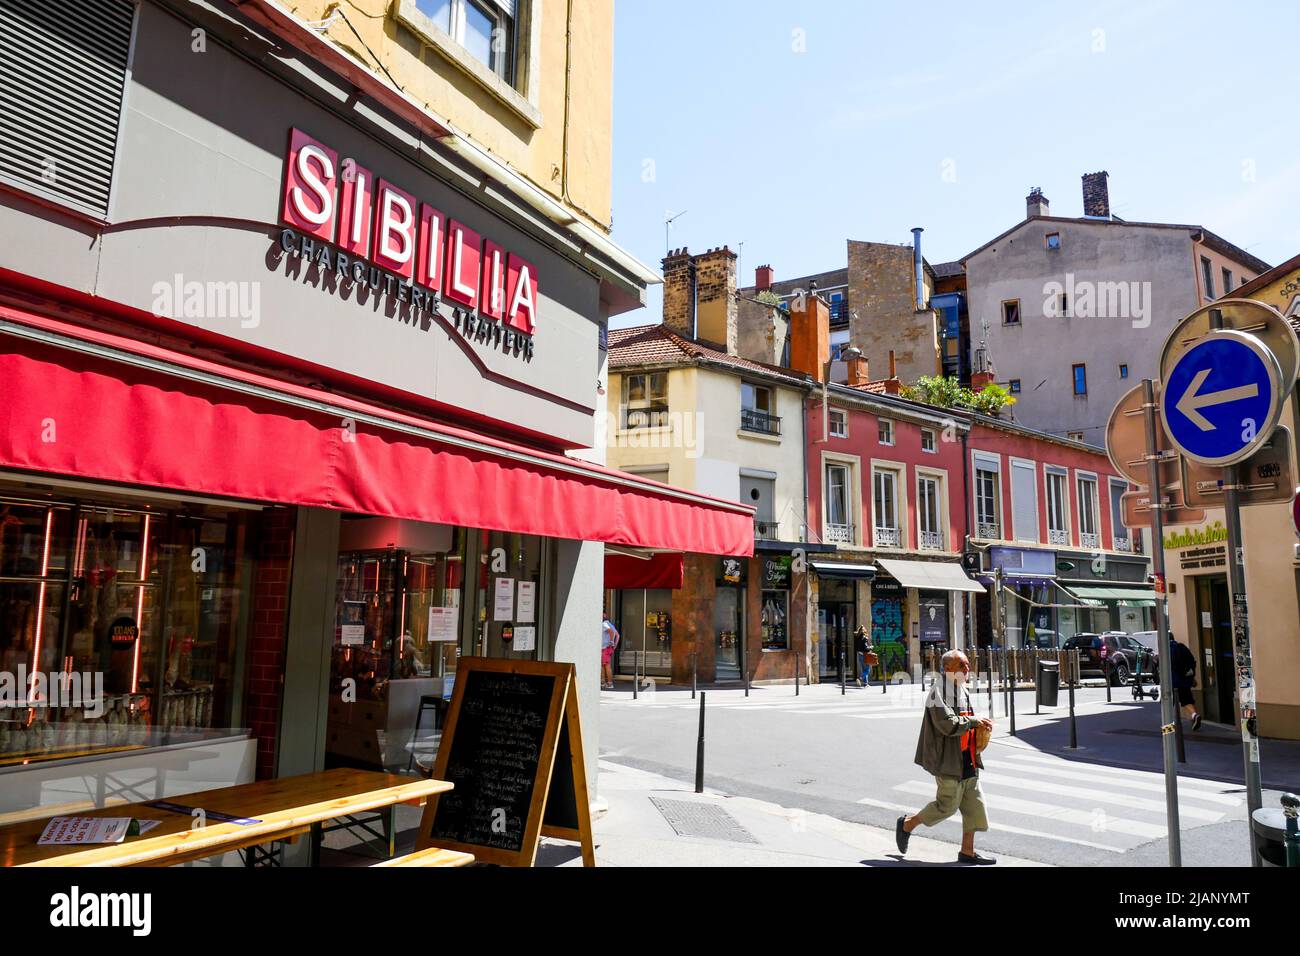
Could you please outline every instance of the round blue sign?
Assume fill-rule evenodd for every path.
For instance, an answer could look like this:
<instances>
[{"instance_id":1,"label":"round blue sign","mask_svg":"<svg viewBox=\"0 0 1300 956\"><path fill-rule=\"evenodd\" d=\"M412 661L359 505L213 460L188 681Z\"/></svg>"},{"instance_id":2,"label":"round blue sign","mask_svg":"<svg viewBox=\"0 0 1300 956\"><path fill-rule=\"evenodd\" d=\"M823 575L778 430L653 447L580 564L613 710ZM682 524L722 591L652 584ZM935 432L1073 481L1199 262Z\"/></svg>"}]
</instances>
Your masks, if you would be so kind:
<instances>
[{"instance_id":1,"label":"round blue sign","mask_svg":"<svg viewBox=\"0 0 1300 956\"><path fill-rule=\"evenodd\" d=\"M1183 353L1176 361L1164 385L1160 409L1170 438L1187 456L1208 464L1231 464L1246 457L1269 436L1276 422L1278 395L1276 361L1260 342L1240 332L1215 332Z\"/></svg>"}]
</instances>

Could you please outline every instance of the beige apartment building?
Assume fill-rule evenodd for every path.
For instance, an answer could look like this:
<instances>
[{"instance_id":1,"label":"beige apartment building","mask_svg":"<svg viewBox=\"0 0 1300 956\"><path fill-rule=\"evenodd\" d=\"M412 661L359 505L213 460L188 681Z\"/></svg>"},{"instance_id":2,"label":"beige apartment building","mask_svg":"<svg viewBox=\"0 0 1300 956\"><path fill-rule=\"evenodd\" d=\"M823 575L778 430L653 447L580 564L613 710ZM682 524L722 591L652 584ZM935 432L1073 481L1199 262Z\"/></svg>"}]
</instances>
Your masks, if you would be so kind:
<instances>
[{"instance_id":1,"label":"beige apartment building","mask_svg":"<svg viewBox=\"0 0 1300 956\"><path fill-rule=\"evenodd\" d=\"M1300 739L1300 627L1300 538L1289 502L1243 507L1242 522L1259 732L1264 737ZM1177 638L1187 643L1198 659L1196 699L1207 720L1233 725L1238 721L1234 694L1230 591L1227 579L1227 535L1223 509L1208 509L1203 524L1167 529L1165 539L1170 627ZM1232 291L1232 297L1255 299L1280 310L1300 332L1300 259L1300 255ZM1281 424L1295 432L1297 422L1295 394L1282 413Z\"/></svg>"}]
</instances>

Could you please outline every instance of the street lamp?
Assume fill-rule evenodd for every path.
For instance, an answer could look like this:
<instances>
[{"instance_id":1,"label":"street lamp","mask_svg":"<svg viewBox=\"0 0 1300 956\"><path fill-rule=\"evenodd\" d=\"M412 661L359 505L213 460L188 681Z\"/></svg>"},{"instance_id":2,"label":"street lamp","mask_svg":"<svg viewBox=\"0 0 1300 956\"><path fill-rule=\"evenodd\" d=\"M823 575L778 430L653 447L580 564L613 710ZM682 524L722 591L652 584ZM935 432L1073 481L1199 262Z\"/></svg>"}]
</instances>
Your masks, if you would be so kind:
<instances>
[{"instance_id":1,"label":"street lamp","mask_svg":"<svg viewBox=\"0 0 1300 956\"><path fill-rule=\"evenodd\" d=\"M829 435L829 420L828 389L831 367L837 359L833 357L826 362L823 370L822 393L823 415L823 442L828 441ZM861 357L862 353L859 348L851 346L840 353L839 360L850 361Z\"/></svg>"}]
</instances>

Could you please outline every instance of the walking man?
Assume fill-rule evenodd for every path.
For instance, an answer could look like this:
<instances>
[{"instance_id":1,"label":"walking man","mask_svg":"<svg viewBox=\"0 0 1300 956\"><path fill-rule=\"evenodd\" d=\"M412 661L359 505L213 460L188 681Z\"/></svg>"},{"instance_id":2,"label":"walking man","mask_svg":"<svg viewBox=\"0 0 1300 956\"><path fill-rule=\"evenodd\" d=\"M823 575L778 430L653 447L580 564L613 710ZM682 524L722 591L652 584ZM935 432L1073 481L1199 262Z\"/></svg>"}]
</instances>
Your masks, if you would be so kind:
<instances>
[{"instance_id":1,"label":"walking man","mask_svg":"<svg viewBox=\"0 0 1300 956\"><path fill-rule=\"evenodd\" d=\"M1197 661L1195 656L1186 645L1176 639L1171 634L1170 638L1171 650L1171 683L1176 693L1177 702L1183 715L1190 719L1192 731L1200 730L1202 718L1195 708L1192 690L1195 685L1197 668Z\"/></svg>"},{"instance_id":2,"label":"walking man","mask_svg":"<svg viewBox=\"0 0 1300 956\"><path fill-rule=\"evenodd\" d=\"M603 617L602 630L602 649L601 662L602 666L601 683L602 690L614 690L614 680L612 668L612 659L621 637L618 631L609 619L607 612Z\"/></svg>"},{"instance_id":3,"label":"walking man","mask_svg":"<svg viewBox=\"0 0 1300 956\"><path fill-rule=\"evenodd\" d=\"M988 830L985 804L978 783L978 775L983 766L976 740L978 727L992 731L992 720L975 717L966 684L971 668L968 658L961 651L950 650L941 657L942 679L934 682L927 697L915 762L936 778L936 799L911 817L899 816L896 826L896 839L899 852L905 855L911 832L919 825L934 826L960 810L963 827L963 839L956 863L965 865L988 865L996 863L995 859L977 854L974 845L975 833Z\"/></svg>"}]
</instances>

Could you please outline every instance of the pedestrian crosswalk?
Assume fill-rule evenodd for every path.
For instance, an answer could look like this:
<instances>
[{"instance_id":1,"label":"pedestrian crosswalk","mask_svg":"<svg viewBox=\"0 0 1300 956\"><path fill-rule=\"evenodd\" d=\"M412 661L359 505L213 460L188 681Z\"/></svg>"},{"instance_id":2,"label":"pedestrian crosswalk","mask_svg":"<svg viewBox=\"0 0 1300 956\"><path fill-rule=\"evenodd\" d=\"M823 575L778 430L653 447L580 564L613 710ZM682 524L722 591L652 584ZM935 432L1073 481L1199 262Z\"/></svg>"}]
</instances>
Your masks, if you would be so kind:
<instances>
[{"instance_id":1,"label":"pedestrian crosswalk","mask_svg":"<svg viewBox=\"0 0 1300 956\"><path fill-rule=\"evenodd\" d=\"M1024 835L1121 853L1141 844L1167 835L1164 776L1160 773L1107 766L1063 758L1005 742L985 752L986 769L980 773L980 784L988 810L991 830ZM1216 823L1238 815L1245 801L1239 785L1181 776L1178 785L1180 826L1185 828ZM935 783L918 769L918 777L893 785L893 801L873 796L860 799L859 804L913 813L935 796ZM960 820L956 816L938 827L960 832Z\"/></svg>"}]
</instances>

